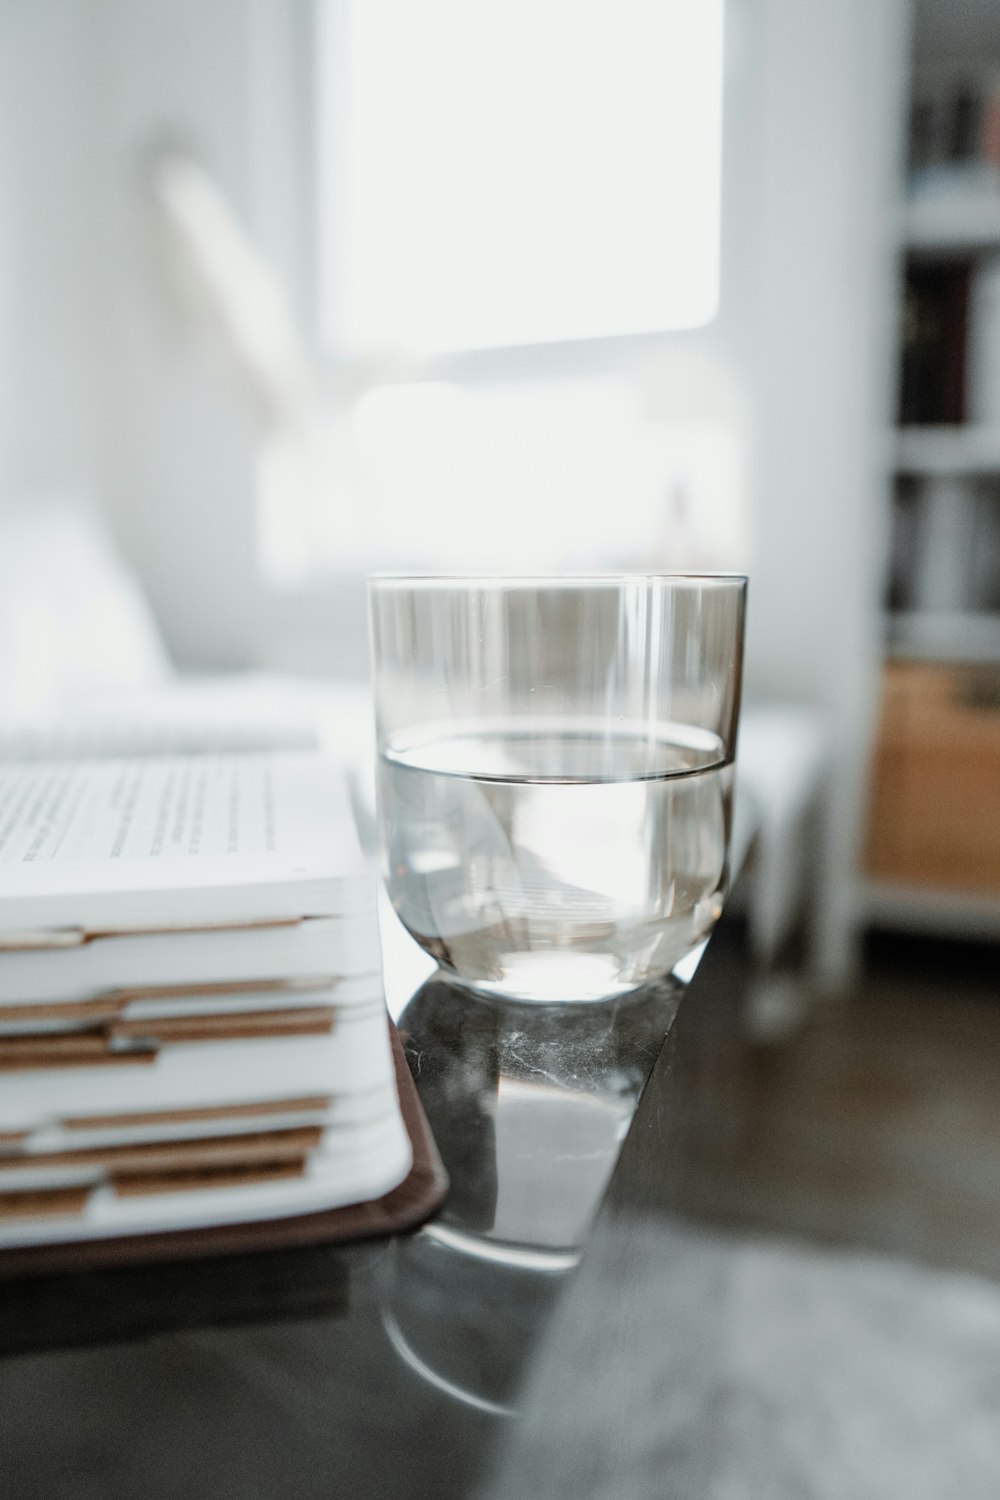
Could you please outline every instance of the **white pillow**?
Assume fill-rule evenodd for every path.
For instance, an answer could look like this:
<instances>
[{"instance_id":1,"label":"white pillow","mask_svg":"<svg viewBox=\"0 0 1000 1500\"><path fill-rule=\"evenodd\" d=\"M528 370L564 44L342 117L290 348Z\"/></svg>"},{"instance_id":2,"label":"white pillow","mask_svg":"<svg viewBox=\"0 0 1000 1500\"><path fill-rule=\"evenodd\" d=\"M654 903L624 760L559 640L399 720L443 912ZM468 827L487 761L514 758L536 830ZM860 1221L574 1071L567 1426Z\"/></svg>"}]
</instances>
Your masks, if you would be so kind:
<instances>
[{"instance_id":1,"label":"white pillow","mask_svg":"<svg viewBox=\"0 0 1000 1500\"><path fill-rule=\"evenodd\" d=\"M172 669L155 621L135 578L117 553L106 524L85 497L36 497L0 502L0 713L7 724L46 717L74 697L96 690L151 685L172 676Z\"/></svg>"}]
</instances>

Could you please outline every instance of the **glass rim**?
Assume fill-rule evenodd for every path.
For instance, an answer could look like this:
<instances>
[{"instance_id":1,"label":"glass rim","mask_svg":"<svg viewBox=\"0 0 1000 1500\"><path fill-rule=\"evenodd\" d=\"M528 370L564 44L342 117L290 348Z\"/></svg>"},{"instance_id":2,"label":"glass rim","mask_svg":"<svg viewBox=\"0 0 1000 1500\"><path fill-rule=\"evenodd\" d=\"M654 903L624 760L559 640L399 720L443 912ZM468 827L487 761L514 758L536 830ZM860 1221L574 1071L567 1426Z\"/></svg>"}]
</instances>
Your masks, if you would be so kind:
<instances>
[{"instance_id":1,"label":"glass rim","mask_svg":"<svg viewBox=\"0 0 1000 1500\"><path fill-rule=\"evenodd\" d=\"M732 572L662 572L551 574L447 574L390 572L368 574L366 581L370 589L390 588L394 586L465 589L478 587L539 589L544 588L576 588L587 586L620 587L639 584L689 585L698 586L728 585L746 587L749 580L747 574Z\"/></svg>"}]
</instances>

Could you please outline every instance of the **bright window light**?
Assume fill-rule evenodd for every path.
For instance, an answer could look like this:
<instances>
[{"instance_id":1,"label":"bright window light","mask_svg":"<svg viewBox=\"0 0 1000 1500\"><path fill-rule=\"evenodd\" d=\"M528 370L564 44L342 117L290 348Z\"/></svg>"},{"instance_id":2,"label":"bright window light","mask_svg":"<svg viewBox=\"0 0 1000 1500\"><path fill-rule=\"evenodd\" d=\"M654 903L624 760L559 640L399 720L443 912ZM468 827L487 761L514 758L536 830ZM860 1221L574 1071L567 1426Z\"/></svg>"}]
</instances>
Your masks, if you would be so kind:
<instances>
[{"instance_id":1,"label":"bright window light","mask_svg":"<svg viewBox=\"0 0 1000 1500\"><path fill-rule=\"evenodd\" d=\"M366 507L392 541L400 564L457 569L488 566L514 572L592 565L597 557L616 558L637 529L649 537L655 528L658 498L648 435L634 391L619 382L604 380L570 383L491 385L476 390L439 382L376 387L358 402L353 426Z\"/></svg>"},{"instance_id":2,"label":"bright window light","mask_svg":"<svg viewBox=\"0 0 1000 1500\"><path fill-rule=\"evenodd\" d=\"M722 0L326 0L321 51L321 152L325 203L323 233L324 326L327 344L342 357L446 352L691 328L711 321L717 307L722 76Z\"/></svg>"},{"instance_id":3,"label":"bright window light","mask_svg":"<svg viewBox=\"0 0 1000 1500\"><path fill-rule=\"evenodd\" d=\"M436 380L375 386L343 410L312 446L272 444L262 474L263 558L270 577L283 584L332 566L342 572L375 568L528 572L669 569L731 569L746 566L745 454L736 417L721 404L671 419L653 419L641 391L630 381L605 375L598 378L464 384Z\"/></svg>"}]
</instances>

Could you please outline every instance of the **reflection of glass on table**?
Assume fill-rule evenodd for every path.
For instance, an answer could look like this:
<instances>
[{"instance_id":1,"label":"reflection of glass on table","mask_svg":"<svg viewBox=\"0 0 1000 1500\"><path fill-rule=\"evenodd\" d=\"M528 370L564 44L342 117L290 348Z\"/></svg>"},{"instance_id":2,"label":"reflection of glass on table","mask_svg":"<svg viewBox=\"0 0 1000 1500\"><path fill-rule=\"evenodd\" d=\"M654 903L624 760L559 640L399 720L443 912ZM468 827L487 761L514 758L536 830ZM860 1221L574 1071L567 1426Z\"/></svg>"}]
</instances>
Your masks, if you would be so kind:
<instances>
[{"instance_id":1,"label":"reflection of glass on table","mask_svg":"<svg viewBox=\"0 0 1000 1500\"><path fill-rule=\"evenodd\" d=\"M575 1268L648 1075L677 1007L682 987L671 980L610 1002L569 1005L500 1003L465 993L447 979L431 978L398 1016L405 1051L453 1187L440 1216L411 1239L397 1240L382 1289L382 1321L397 1352L420 1376L463 1403L494 1412L506 1410L520 1382L523 1367L568 1272Z\"/></svg>"}]
</instances>

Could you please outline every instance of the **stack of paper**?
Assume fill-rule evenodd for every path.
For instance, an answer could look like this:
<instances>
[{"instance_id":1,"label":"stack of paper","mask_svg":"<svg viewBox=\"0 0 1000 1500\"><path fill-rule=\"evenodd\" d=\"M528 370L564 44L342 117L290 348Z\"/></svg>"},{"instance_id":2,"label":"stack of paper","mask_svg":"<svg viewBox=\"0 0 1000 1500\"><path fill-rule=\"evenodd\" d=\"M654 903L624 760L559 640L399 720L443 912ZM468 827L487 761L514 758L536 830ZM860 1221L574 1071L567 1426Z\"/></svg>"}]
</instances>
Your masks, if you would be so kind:
<instances>
[{"instance_id":1,"label":"stack of paper","mask_svg":"<svg viewBox=\"0 0 1000 1500\"><path fill-rule=\"evenodd\" d=\"M361 854L341 776L320 754L266 753L19 763L0 766L0 1246L222 1224L313 1212L379 1197L398 1184L410 1169L411 1151L396 1093L382 989L373 873Z\"/></svg>"}]
</instances>

